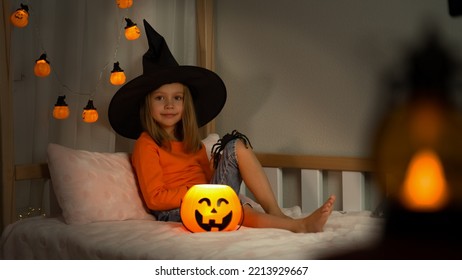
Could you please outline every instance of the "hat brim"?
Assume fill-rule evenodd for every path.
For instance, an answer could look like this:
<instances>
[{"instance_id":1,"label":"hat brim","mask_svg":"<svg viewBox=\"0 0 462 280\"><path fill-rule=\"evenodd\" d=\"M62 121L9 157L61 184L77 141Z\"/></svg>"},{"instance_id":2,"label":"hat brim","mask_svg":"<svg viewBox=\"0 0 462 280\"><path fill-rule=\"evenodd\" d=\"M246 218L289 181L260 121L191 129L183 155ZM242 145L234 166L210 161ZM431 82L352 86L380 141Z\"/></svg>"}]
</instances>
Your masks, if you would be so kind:
<instances>
[{"instance_id":1,"label":"hat brim","mask_svg":"<svg viewBox=\"0 0 462 280\"><path fill-rule=\"evenodd\" d=\"M118 134L131 139L137 139L143 130L140 119L140 107L146 95L165 84L179 82L189 87L194 103L197 120L199 128L203 126L215 118L221 111L226 101L227 95L225 85L220 77L215 73L207 69L195 66L171 66L163 69L154 73L141 75L127 83L118 90L113 97L109 105L108 112L109 121L112 127Z\"/></svg>"}]
</instances>

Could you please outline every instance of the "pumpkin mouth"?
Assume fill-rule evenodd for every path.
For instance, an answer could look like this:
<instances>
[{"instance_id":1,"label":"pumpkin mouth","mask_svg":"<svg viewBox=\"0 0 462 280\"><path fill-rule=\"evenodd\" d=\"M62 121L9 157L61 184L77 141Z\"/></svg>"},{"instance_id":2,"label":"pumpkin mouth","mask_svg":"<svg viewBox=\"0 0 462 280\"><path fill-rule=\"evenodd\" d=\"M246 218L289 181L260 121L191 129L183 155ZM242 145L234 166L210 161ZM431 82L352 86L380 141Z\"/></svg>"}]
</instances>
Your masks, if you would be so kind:
<instances>
[{"instance_id":1,"label":"pumpkin mouth","mask_svg":"<svg viewBox=\"0 0 462 280\"><path fill-rule=\"evenodd\" d=\"M209 218L208 223L204 222L204 218L202 214L197 210L195 212L195 218L199 226L206 231L221 231L225 229L230 223L232 219L232 211L231 211L222 219L221 223L217 223L215 219L210 219Z\"/></svg>"}]
</instances>

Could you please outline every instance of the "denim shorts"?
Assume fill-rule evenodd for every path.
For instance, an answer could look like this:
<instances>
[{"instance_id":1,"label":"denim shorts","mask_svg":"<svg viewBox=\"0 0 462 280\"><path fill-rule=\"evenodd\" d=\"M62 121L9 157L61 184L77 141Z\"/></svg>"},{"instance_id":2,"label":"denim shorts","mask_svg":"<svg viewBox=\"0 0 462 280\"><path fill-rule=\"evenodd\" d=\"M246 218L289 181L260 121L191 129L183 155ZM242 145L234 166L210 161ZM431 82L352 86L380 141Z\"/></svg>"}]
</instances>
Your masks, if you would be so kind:
<instances>
[{"instance_id":1,"label":"denim shorts","mask_svg":"<svg viewBox=\"0 0 462 280\"><path fill-rule=\"evenodd\" d=\"M210 182L212 184L222 184L227 185L234 189L237 194L239 194L240 188L242 182L242 178L239 171L238 163L236 153L236 142L240 139L233 139L227 143L223 150L217 167L214 173ZM150 211L156 217L158 221L168 221L181 222L180 212L180 208L176 208L171 210L161 211Z\"/></svg>"}]
</instances>

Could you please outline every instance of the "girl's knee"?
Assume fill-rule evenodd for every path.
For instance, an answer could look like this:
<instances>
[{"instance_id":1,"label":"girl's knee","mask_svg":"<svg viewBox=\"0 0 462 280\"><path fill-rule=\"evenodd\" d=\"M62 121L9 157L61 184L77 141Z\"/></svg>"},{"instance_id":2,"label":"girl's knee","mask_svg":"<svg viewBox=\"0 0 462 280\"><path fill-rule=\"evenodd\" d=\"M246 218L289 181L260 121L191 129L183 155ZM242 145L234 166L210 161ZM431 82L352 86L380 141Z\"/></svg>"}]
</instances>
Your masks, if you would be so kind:
<instances>
[{"instance_id":1,"label":"girl's knee","mask_svg":"<svg viewBox=\"0 0 462 280\"><path fill-rule=\"evenodd\" d=\"M236 151L243 150L243 149L248 150L252 150L246 142L245 144L245 141L241 139L236 139L236 141L235 145Z\"/></svg>"}]
</instances>

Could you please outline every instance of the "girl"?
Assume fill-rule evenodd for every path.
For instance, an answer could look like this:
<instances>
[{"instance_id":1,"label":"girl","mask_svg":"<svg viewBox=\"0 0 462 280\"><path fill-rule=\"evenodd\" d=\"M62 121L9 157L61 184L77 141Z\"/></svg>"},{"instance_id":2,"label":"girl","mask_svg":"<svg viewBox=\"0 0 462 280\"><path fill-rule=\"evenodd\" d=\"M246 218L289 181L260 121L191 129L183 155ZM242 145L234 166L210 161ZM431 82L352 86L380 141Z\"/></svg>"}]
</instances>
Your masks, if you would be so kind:
<instances>
[{"instance_id":1,"label":"girl","mask_svg":"<svg viewBox=\"0 0 462 280\"><path fill-rule=\"evenodd\" d=\"M221 141L221 147L210 162L200 138L199 127L210 121L221 111L226 99L226 89L221 79L215 73L203 68L192 66L179 66L171 55L162 37L145 21L145 27L149 42L150 48L143 58L144 74L123 86L114 96L109 107L109 119L113 128L121 135L137 139L133 150L132 163L137 176L142 194L147 206L159 221L180 221L179 208L183 197L188 189L196 184L212 183L229 185L238 193L242 179L265 211L265 213L258 212L246 203L243 207L244 211L243 225L250 227L286 229L295 232L321 232L332 210L335 199L332 195L323 205L306 218L300 219L293 219L284 215L277 203L263 169L254 154L246 137L238 133L234 133Z\"/></svg>"},{"instance_id":2,"label":"girl","mask_svg":"<svg viewBox=\"0 0 462 280\"><path fill-rule=\"evenodd\" d=\"M270 227L286 229L295 232L318 232L322 230L332 209L334 198L330 197L325 204L311 215L304 219L296 220L286 217L278 206L266 177L258 161L252 152L243 141L238 138L232 140L226 144L220 161L216 170L209 163L204 147L201 143L191 95L187 87L180 83L173 83L163 85L146 96L145 101L141 108L141 119L145 130L136 142L133 153L133 163L146 204L159 220L172 221L180 221L179 209L182 199L188 188L196 184L207 183L228 184L239 192L240 181L239 173L266 213L261 213L254 210L248 205L244 205L244 216L243 225L251 227Z\"/></svg>"}]
</instances>

